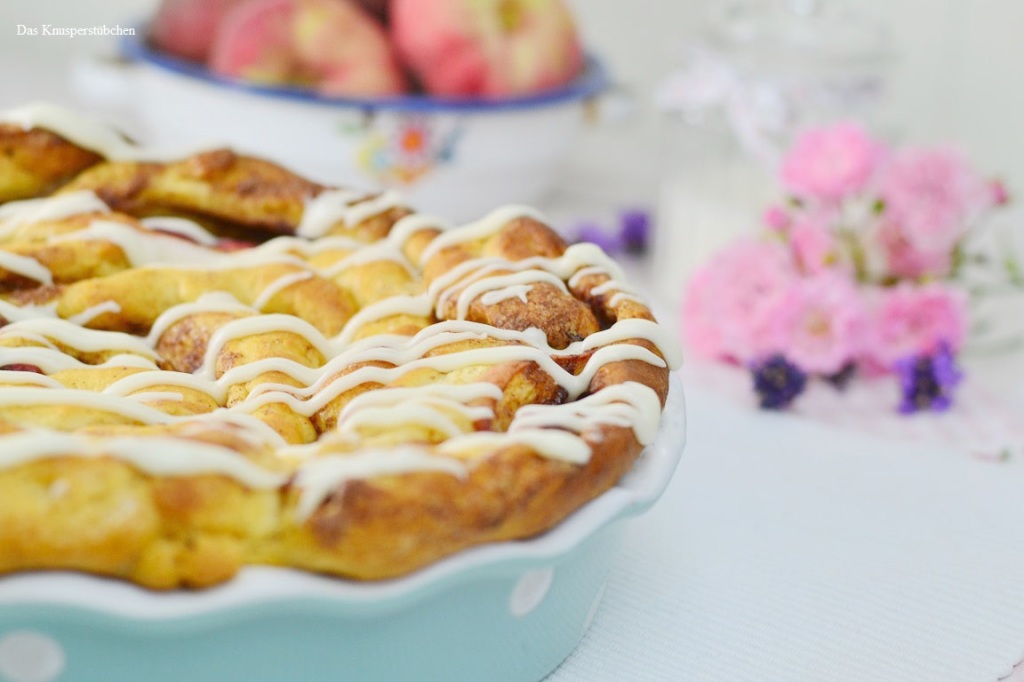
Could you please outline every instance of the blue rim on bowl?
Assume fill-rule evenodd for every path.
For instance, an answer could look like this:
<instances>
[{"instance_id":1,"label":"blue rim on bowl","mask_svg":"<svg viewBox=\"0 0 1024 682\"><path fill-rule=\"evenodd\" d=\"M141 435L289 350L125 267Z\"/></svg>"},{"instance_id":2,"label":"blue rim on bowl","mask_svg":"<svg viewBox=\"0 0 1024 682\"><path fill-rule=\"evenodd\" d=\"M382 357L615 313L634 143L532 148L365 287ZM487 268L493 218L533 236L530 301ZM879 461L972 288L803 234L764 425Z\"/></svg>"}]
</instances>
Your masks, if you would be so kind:
<instances>
[{"instance_id":1,"label":"blue rim on bowl","mask_svg":"<svg viewBox=\"0 0 1024 682\"><path fill-rule=\"evenodd\" d=\"M149 65L210 84L253 94L327 106L417 112L451 112L456 113L504 111L535 108L591 98L609 88L610 82L607 72L601 61L592 55L587 55L584 68L578 76L563 87L545 90L523 96L504 99L437 97L420 94L413 94L375 98L329 97L320 95L305 88L286 86L270 86L251 83L213 73L202 64L169 55L151 47L147 42L148 26L140 25L134 34L124 38L121 47L123 56L132 61Z\"/></svg>"}]
</instances>

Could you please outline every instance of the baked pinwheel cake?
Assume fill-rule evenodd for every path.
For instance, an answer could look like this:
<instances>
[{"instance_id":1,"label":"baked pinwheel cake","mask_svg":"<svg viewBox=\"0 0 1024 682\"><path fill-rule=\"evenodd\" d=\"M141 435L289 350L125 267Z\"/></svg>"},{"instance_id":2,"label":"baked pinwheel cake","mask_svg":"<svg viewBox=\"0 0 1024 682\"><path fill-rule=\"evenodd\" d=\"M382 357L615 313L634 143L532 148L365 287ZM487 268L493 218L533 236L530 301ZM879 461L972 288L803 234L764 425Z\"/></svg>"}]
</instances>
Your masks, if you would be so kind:
<instances>
[{"instance_id":1,"label":"baked pinwheel cake","mask_svg":"<svg viewBox=\"0 0 1024 682\"><path fill-rule=\"evenodd\" d=\"M277 565L368 581L401 576L470 546L536 536L612 486L630 469L657 429L677 348L610 258L592 244L567 245L539 214L525 207L505 207L462 227L412 212L392 193L370 194L320 186L270 162L219 149L170 159L134 145L109 128L49 106L35 105L0 115L0 573L61 568L119 578L157 589L210 586L228 580L247 564Z\"/></svg>"}]
</instances>

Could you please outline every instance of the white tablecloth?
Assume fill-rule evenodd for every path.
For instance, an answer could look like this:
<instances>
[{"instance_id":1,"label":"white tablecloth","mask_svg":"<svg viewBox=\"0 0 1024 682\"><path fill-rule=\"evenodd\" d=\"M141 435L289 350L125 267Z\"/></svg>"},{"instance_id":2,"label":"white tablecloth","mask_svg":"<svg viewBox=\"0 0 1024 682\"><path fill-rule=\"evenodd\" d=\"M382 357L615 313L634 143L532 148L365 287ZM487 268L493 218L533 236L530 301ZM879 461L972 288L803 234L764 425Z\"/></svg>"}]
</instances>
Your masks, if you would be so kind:
<instances>
[{"instance_id":1,"label":"white tablecloth","mask_svg":"<svg viewBox=\"0 0 1024 682\"><path fill-rule=\"evenodd\" d=\"M551 682L621 680L910 680L991 682L1009 674L1024 655L1024 587L1019 568L1024 560L1024 466L974 459L961 452L869 437L790 415L754 411L688 382L689 442L677 475L661 501L648 515L633 521L593 627L576 652L551 677Z\"/></svg>"}]
</instances>

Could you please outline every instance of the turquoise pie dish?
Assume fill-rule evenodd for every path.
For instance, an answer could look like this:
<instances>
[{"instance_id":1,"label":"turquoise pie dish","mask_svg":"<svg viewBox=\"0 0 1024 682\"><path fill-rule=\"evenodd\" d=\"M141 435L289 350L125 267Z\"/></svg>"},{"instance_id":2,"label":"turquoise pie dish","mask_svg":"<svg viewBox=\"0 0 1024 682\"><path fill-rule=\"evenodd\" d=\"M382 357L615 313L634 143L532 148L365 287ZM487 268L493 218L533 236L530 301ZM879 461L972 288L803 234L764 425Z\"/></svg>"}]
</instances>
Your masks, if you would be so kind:
<instances>
[{"instance_id":1,"label":"turquoise pie dish","mask_svg":"<svg viewBox=\"0 0 1024 682\"><path fill-rule=\"evenodd\" d=\"M608 574L627 520L651 507L667 486L684 448L685 424L682 385L675 374L658 436L625 479L544 535L527 541L482 546L460 553L403 579L372 583L357 583L280 568L249 567L228 584L200 592L154 593L129 584L70 573L33 573L0 578L0 682L256 682L266 680L302 681L531 682L542 679L572 652L586 631L600 604Z\"/></svg>"}]
</instances>

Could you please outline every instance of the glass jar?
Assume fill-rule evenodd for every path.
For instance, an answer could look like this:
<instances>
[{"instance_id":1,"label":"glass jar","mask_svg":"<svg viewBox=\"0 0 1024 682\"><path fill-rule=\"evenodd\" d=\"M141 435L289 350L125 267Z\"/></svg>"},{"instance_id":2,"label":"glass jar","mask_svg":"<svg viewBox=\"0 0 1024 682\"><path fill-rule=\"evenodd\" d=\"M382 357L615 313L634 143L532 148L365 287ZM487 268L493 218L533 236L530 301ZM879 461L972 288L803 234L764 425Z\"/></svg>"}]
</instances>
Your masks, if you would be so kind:
<instances>
[{"instance_id":1,"label":"glass jar","mask_svg":"<svg viewBox=\"0 0 1024 682\"><path fill-rule=\"evenodd\" d=\"M655 278L663 296L677 303L689 276L718 249L742 234L755 234L761 227L761 214L772 203L783 199L774 177L781 155L799 129L849 118L876 125L885 89L886 71L892 60L887 32L880 24L851 11L837 0L737 0L714 3L706 32L689 47L682 67L666 79L658 95L658 106L665 112L662 172L653 265Z\"/></svg>"}]
</instances>

